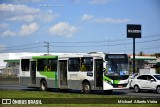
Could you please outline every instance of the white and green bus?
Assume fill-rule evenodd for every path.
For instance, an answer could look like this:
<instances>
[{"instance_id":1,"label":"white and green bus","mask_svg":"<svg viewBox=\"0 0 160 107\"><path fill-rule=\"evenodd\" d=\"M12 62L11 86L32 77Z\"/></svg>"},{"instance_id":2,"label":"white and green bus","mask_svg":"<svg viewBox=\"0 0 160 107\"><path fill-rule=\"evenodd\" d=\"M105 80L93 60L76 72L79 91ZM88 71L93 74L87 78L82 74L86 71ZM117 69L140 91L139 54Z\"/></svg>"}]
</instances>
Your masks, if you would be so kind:
<instances>
[{"instance_id":1,"label":"white and green bus","mask_svg":"<svg viewBox=\"0 0 160 107\"><path fill-rule=\"evenodd\" d=\"M128 68L128 59L126 55L127 54L95 54L92 53L88 54L70 54L54 56L53 55L49 56L39 56L27 57L21 58L20 71L20 82L22 85L26 85L30 87L38 87L42 90L46 90L49 88L57 88L62 90L67 89L78 90L82 90L83 93L89 93L93 90L104 90L104 92L112 92L113 89L117 89L126 88L126 87L128 83L128 76L127 72ZM115 70L113 69L118 68Z\"/></svg>"},{"instance_id":2,"label":"white and green bus","mask_svg":"<svg viewBox=\"0 0 160 107\"><path fill-rule=\"evenodd\" d=\"M108 89L110 86L110 89L128 89L129 70L128 55L126 54L119 54L115 53L111 54L113 53L108 54L101 52L92 52L88 54L99 56L102 57L104 62L103 63L103 80L104 82L108 82L108 85L104 85L103 87L106 87Z\"/></svg>"},{"instance_id":3,"label":"white and green bus","mask_svg":"<svg viewBox=\"0 0 160 107\"><path fill-rule=\"evenodd\" d=\"M58 79L57 70L58 60L58 56L31 56L27 57L22 57L20 61L20 84L25 86L32 87L39 87L41 91L42 90L46 90L48 88L58 88Z\"/></svg>"}]
</instances>

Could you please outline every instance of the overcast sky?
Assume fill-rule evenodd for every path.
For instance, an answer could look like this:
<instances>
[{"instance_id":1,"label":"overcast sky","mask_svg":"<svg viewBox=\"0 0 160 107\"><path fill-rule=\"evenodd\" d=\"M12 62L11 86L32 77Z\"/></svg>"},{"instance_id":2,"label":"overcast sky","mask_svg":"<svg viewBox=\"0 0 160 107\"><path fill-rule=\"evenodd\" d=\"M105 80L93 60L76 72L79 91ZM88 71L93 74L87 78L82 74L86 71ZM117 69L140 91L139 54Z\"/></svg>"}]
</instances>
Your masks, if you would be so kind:
<instances>
[{"instance_id":1,"label":"overcast sky","mask_svg":"<svg viewBox=\"0 0 160 107\"><path fill-rule=\"evenodd\" d=\"M114 53L132 53L132 39L126 37L126 24L142 24L142 38L136 39L136 53L142 51L145 53L156 53L160 52L160 0L1 0L0 3L0 51L5 52L46 52L46 45L44 42L50 42L50 52L83 52L98 51Z\"/></svg>"}]
</instances>

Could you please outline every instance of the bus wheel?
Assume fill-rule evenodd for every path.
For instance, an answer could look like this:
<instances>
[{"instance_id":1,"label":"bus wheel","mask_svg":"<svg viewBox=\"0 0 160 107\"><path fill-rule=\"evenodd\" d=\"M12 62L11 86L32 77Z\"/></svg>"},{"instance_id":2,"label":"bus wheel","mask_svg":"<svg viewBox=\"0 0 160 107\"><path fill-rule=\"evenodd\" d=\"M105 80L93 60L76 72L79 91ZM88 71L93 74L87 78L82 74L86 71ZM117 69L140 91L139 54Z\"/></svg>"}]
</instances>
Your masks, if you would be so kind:
<instances>
[{"instance_id":1,"label":"bus wheel","mask_svg":"<svg viewBox=\"0 0 160 107\"><path fill-rule=\"evenodd\" d=\"M86 81L83 85L83 93L86 94L90 94L91 90L91 87L89 83L87 82Z\"/></svg>"},{"instance_id":2,"label":"bus wheel","mask_svg":"<svg viewBox=\"0 0 160 107\"><path fill-rule=\"evenodd\" d=\"M113 92L113 90L104 90L104 94L107 95L111 95Z\"/></svg>"},{"instance_id":3,"label":"bus wheel","mask_svg":"<svg viewBox=\"0 0 160 107\"><path fill-rule=\"evenodd\" d=\"M47 89L47 84L45 80L42 80L40 83L40 90L42 91L46 91Z\"/></svg>"}]
</instances>

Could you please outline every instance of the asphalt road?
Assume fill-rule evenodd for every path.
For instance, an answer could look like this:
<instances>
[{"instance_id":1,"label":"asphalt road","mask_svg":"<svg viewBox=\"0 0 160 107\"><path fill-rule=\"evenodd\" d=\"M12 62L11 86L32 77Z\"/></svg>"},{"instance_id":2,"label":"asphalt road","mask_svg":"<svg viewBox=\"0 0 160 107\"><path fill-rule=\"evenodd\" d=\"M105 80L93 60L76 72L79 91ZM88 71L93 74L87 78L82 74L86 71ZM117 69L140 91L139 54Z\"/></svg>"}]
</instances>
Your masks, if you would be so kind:
<instances>
[{"instance_id":1,"label":"asphalt road","mask_svg":"<svg viewBox=\"0 0 160 107\"><path fill-rule=\"evenodd\" d=\"M135 93L133 89L129 89L125 90L114 90L112 95L125 96L132 96L130 97L134 96L132 97L147 98L160 98L160 94L157 93L153 91L154 92L143 91L139 93ZM31 90L38 91L38 89L33 88L29 88L25 86L21 86L18 84L0 84L0 90L25 90L27 91ZM74 91L76 90L72 91L74 90L68 92L71 93L80 93L80 91ZM97 94L100 92L96 93L98 92L93 92L93 94ZM51 91L55 92L58 90L52 90Z\"/></svg>"}]
</instances>

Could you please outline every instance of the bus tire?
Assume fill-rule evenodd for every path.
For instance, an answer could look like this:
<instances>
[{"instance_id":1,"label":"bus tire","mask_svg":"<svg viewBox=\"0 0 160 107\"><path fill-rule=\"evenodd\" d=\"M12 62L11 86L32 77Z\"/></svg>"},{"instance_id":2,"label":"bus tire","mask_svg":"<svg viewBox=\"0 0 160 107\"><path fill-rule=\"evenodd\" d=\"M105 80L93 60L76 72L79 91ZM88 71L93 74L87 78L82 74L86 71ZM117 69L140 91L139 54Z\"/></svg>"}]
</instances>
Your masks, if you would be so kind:
<instances>
[{"instance_id":1,"label":"bus tire","mask_svg":"<svg viewBox=\"0 0 160 107\"><path fill-rule=\"evenodd\" d=\"M84 82L83 87L83 91L81 91L85 94L90 94L91 92L91 87L89 83L90 82Z\"/></svg>"},{"instance_id":2,"label":"bus tire","mask_svg":"<svg viewBox=\"0 0 160 107\"><path fill-rule=\"evenodd\" d=\"M47 82L44 80L43 79L40 83L40 90L42 91L46 91L47 89Z\"/></svg>"},{"instance_id":3,"label":"bus tire","mask_svg":"<svg viewBox=\"0 0 160 107\"><path fill-rule=\"evenodd\" d=\"M111 95L113 92L113 90L104 90L104 94L107 95Z\"/></svg>"}]
</instances>

